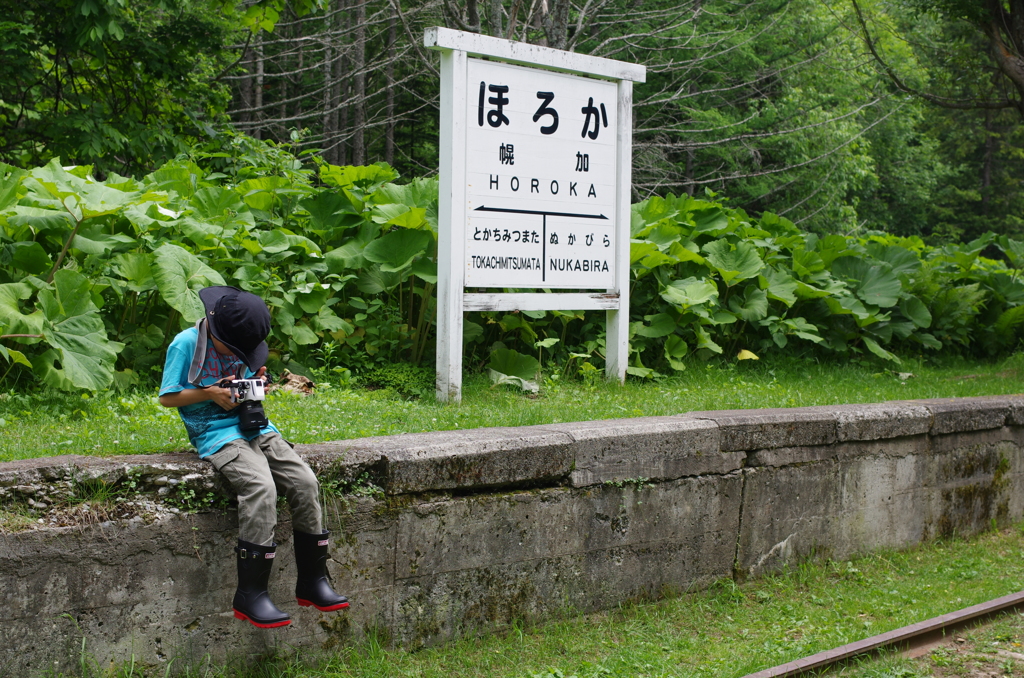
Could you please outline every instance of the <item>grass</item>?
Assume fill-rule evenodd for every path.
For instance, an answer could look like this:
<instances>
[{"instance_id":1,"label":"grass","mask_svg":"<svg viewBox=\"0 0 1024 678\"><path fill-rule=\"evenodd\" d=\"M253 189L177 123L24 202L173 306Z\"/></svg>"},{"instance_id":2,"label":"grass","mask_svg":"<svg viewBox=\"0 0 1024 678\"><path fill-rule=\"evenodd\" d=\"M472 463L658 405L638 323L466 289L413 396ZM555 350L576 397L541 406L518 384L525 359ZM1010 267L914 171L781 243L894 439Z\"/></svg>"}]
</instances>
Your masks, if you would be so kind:
<instances>
[{"instance_id":1,"label":"grass","mask_svg":"<svg viewBox=\"0 0 1024 678\"><path fill-rule=\"evenodd\" d=\"M705 591L680 595L655 603L624 603L614 610L530 626L514 623L500 633L455 641L444 646L414 652L390 649L376 638L329 652L308 651L256 661L251 658L200 667L177 667L187 674L215 678L219 676L357 678L484 676L499 678L558 678L739 676L1024 589L1024 532L1019 526L970 539L933 542L905 552L885 552L848 561L810 561L778 574L738 585L728 579ZM1000 671L996 675L1020 675L1024 663L997 650L1017 651L1024 636L1024 623L1018 614L1006 616L997 625L965 634L970 643L937 650L920 661L892 657L859 660L837 670L841 676L907 678L943 669L935 675L973 675L959 670L983 661Z\"/></svg>"},{"instance_id":2,"label":"grass","mask_svg":"<svg viewBox=\"0 0 1024 678\"><path fill-rule=\"evenodd\" d=\"M902 370L915 376L903 379L898 372L859 363L839 364L780 359L731 363L696 363L679 376L655 382L628 381L625 385L548 380L537 397L504 387L493 389L483 376L471 376L465 381L463 401L458 405L442 405L430 397L410 401L389 389L373 391L322 384L314 396L274 395L266 403L268 415L291 441L305 443L412 432L499 426L518 426L612 418L669 415L701 410L789 407L909 399L1007 394L1021 392L1020 379L1024 371L1024 353L996 362L949 360L941 363L905 362ZM41 392L0 394L0 461L67 454L104 455L157 453L191 448L175 411L160 407L153 392L88 394L80 395Z\"/></svg>"}]
</instances>

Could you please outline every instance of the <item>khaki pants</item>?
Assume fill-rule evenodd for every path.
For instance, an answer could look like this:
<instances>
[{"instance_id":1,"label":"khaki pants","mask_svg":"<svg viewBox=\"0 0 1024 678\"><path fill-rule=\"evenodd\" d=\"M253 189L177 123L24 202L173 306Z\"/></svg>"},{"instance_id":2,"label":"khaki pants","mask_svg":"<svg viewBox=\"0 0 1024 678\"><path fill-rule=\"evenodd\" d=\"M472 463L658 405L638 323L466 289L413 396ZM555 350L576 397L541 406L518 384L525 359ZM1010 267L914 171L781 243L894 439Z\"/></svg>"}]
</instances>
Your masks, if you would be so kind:
<instances>
[{"instance_id":1,"label":"khaki pants","mask_svg":"<svg viewBox=\"0 0 1024 678\"><path fill-rule=\"evenodd\" d=\"M259 435L252 440L238 439L227 443L208 459L226 478L237 495L239 507L239 539L258 545L272 545L277 521L277 499L280 492L286 497L291 509L293 529L315 535L322 532L318 482L314 473L278 433Z\"/></svg>"}]
</instances>

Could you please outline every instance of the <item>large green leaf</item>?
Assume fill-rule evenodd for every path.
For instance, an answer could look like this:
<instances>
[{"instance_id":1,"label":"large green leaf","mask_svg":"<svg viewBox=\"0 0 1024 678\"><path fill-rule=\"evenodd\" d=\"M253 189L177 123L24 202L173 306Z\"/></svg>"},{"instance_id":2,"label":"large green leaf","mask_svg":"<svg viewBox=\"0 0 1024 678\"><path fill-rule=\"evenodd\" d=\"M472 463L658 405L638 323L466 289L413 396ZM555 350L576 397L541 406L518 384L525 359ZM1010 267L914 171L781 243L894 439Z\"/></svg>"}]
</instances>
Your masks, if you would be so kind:
<instances>
[{"instance_id":1,"label":"large green leaf","mask_svg":"<svg viewBox=\"0 0 1024 678\"><path fill-rule=\"evenodd\" d=\"M665 265L673 265L678 263L678 259L675 257L657 250L644 257L641 261L641 265L649 269L653 269Z\"/></svg>"},{"instance_id":2,"label":"large green leaf","mask_svg":"<svg viewBox=\"0 0 1024 678\"><path fill-rule=\"evenodd\" d=\"M831 292L827 290L821 289L807 284L801 281L796 281L795 295L800 299L815 299L829 296Z\"/></svg>"},{"instance_id":3,"label":"large green leaf","mask_svg":"<svg viewBox=\"0 0 1024 678\"><path fill-rule=\"evenodd\" d=\"M694 211L691 215L694 225L694 231L700 233L709 233L726 229L729 223L729 216L721 207L716 206Z\"/></svg>"},{"instance_id":4,"label":"large green leaf","mask_svg":"<svg viewBox=\"0 0 1024 678\"><path fill-rule=\"evenodd\" d=\"M374 206L372 220L377 223L387 225L393 225L409 229L418 229L427 224L426 208L412 207L397 202Z\"/></svg>"},{"instance_id":5,"label":"large green leaf","mask_svg":"<svg viewBox=\"0 0 1024 678\"><path fill-rule=\"evenodd\" d=\"M654 338L662 337L670 334L675 330L676 324L675 320L671 315L663 313L645 316L644 319L650 323L648 326L641 323L637 330L637 334L647 337Z\"/></svg>"},{"instance_id":6,"label":"large green leaf","mask_svg":"<svg viewBox=\"0 0 1024 678\"><path fill-rule=\"evenodd\" d=\"M765 290L767 297L783 303L788 307L792 306L797 300L796 293L798 285L797 281L789 274L773 268L767 268L759 278L760 287Z\"/></svg>"},{"instance_id":7,"label":"large green leaf","mask_svg":"<svg viewBox=\"0 0 1024 678\"><path fill-rule=\"evenodd\" d=\"M312 241L304 236L298 235L282 229L261 232L259 236L259 243L265 251L276 254L291 249L301 249L306 255L317 256L321 254L320 248Z\"/></svg>"},{"instance_id":8,"label":"large green leaf","mask_svg":"<svg viewBox=\"0 0 1024 678\"><path fill-rule=\"evenodd\" d=\"M0 355L9 363L20 364L31 369L34 368L32 364L25 355L25 354L20 351L0 345Z\"/></svg>"},{"instance_id":9,"label":"large green leaf","mask_svg":"<svg viewBox=\"0 0 1024 678\"><path fill-rule=\"evenodd\" d=\"M247 228L253 226L255 222L252 214L237 192L218 186L206 186L197 191L190 201L194 215L197 219L224 227L236 228L240 227Z\"/></svg>"},{"instance_id":10,"label":"large green leaf","mask_svg":"<svg viewBox=\"0 0 1024 678\"><path fill-rule=\"evenodd\" d=\"M684 243L678 242L673 242L669 247L668 254L675 258L680 262L685 262L689 261L702 265L706 265L705 259L698 254L696 244L691 242Z\"/></svg>"},{"instance_id":11,"label":"large green leaf","mask_svg":"<svg viewBox=\"0 0 1024 678\"><path fill-rule=\"evenodd\" d=\"M77 388L100 390L107 388L113 379L113 369L117 354L125 345L109 341L98 309L92 301L89 280L79 273L62 269L54 276L53 291L41 290L37 298L44 314L43 334L46 341L59 352L60 369L54 367L54 362L46 361L49 368L43 377L51 386L64 387L69 383Z\"/></svg>"},{"instance_id":12,"label":"large green leaf","mask_svg":"<svg viewBox=\"0 0 1024 678\"><path fill-rule=\"evenodd\" d=\"M325 234L340 228L347 228L355 225L361 221L360 213L361 209L354 204L344 192L325 190L312 197L300 201L299 205L308 211L310 215L313 229Z\"/></svg>"},{"instance_id":13,"label":"large green leaf","mask_svg":"<svg viewBox=\"0 0 1024 678\"><path fill-rule=\"evenodd\" d=\"M34 233L59 232L74 228L75 221L66 211L59 209L42 208L31 206L18 205L13 208L13 214L7 217L8 223L12 226L27 226Z\"/></svg>"},{"instance_id":14,"label":"large green leaf","mask_svg":"<svg viewBox=\"0 0 1024 678\"><path fill-rule=\"evenodd\" d=\"M690 307L706 303L713 300L717 302L718 294L718 289L715 283L691 277L681 280L675 280L661 290L661 297L666 301L684 310Z\"/></svg>"},{"instance_id":15,"label":"large green leaf","mask_svg":"<svg viewBox=\"0 0 1024 678\"><path fill-rule=\"evenodd\" d=\"M39 275L50 270L53 263L43 247L38 242L29 241L12 243L9 247L11 265L15 268L32 274Z\"/></svg>"},{"instance_id":16,"label":"large green leaf","mask_svg":"<svg viewBox=\"0 0 1024 678\"><path fill-rule=\"evenodd\" d=\"M665 250L672 244L679 241L684 234L683 228L677 224L669 223L660 223L646 235L646 240L655 243L661 250Z\"/></svg>"},{"instance_id":17,"label":"large green leaf","mask_svg":"<svg viewBox=\"0 0 1024 678\"><path fill-rule=\"evenodd\" d=\"M390 290L402 282L402 277L400 273L394 272L383 272L379 265L374 264L359 271L356 281L357 287L360 291L366 294L379 294Z\"/></svg>"},{"instance_id":18,"label":"large green leaf","mask_svg":"<svg viewBox=\"0 0 1024 678\"><path fill-rule=\"evenodd\" d=\"M758 255L756 247L748 242L740 241L734 246L725 238L708 243L703 248L707 262L718 271L726 285L731 286L743 280L755 277L762 269L764 264Z\"/></svg>"},{"instance_id":19,"label":"large green leaf","mask_svg":"<svg viewBox=\"0 0 1024 678\"><path fill-rule=\"evenodd\" d=\"M226 284L220 274L194 255L177 245L164 244L153 253L152 272L162 298L188 322L194 322L205 315L205 310L197 292L205 287Z\"/></svg>"},{"instance_id":20,"label":"large green leaf","mask_svg":"<svg viewBox=\"0 0 1024 678\"><path fill-rule=\"evenodd\" d=\"M3 326L5 334L41 334L43 327L43 311L38 309L32 313L26 314L21 310L21 302L30 299L34 291L30 285L23 283L0 284L0 326Z\"/></svg>"},{"instance_id":21,"label":"large green leaf","mask_svg":"<svg viewBox=\"0 0 1024 678\"><path fill-rule=\"evenodd\" d=\"M328 252L324 256L329 272L334 273L340 273L350 269L361 269L365 264L365 258L363 254L364 244L357 240L351 240L343 245Z\"/></svg>"},{"instance_id":22,"label":"large green leaf","mask_svg":"<svg viewBox=\"0 0 1024 678\"><path fill-rule=\"evenodd\" d=\"M136 292L144 292L155 288L156 284L151 267L151 255L142 253L124 253L116 257L113 262L116 269L127 283L129 290Z\"/></svg>"},{"instance_id":23,"label":"large green leaf","mask_svg":"<svg viewBox=\"0 0 1024 678\"><path fill-rule=\"evenodd\" d=\"M767 293L753 286L748 286L743 297L734 296L729 299L729 308L745 321L753 323L767 316L768 308Z\"/></svg>"},{"instance_id":24,"label":"large green leaf","mask_svg":"<svg viewBox=\"0 0 1024 678\"><path fill-rule=\"evenodd\" d=\"M195 193L198 180L204 173L201 168L189 161L179 164L172 161L148 175L144 178L147 184L160 191L173 191L181 196L190 197Z\"/></svg>"},{"instance_id":25,"label":"large green leaf","mask_svg":"<svg viewBox=\"0 0 1024 678\"><path fill-rule=\"evenodd\" d=\"M1003 298L1006 302L1016 304L1024 303L1024 283L1014 275L1010 275L1005 273L996 272L988 278L988 282L989 286L996 295Z\"/></svg>"},{"instance_id":26,"label":"large green leaf","mask_svg":"<svg viewBox=\"0 0 1024 678\"><path fill-rule=\"evenodd\" d=\"M848 256L840 258L833 262L832 272L850 282L857 296L866 303L884 308L894 306L898 301L902 286L898 276L892 271L879 265L873 265L861 258Z\"/></svg>"},{"instance_id":27,"label":"large green leaf","mask_svg":"<svg viewBox=\"0 0 1024 678\"><path fill-rule=\"evenodd\" d=\"M996 239L995 243L1007 256L1014 268L1024 268L1024 241L1013 240L1005 236L1001 236Z\"/></svg>"},{"instance_id":28,"label":"large green leaf","mask_svg":"<svg viewBox=\"0 0 1024 678\"><path fill-rule=\"evenodd\" d=\"M890 352L880 346L875 340L868 336L864 335L862 338L865 346L870 352L883 359L897 364L901 364L900 359Z\"/></svg>"},{"instance_id":29,"label":"large green leaf","mask_svg":"<svg viewBox=\"0 0 1024 678\"><path fill-rule=\"evenodd\" d=\"M420 258L415 260L412 266L412 273L426 282L436 284L438 278L437 265L436 261L426 258Z\"/></svg>"},{"instance_id":30,"label":"large green leaf","mask_svg":"<svg viewBox=\"0 0 1024 678\"><path fill-rule=\"evenodd\" d=\"M292 329L291 336L297 345L311 345L318 342L319 338L307 324L297 324Z\"/></svg>"},{"instance_id":31,"label":"large green leaf","mask_svg":"<svg viewBox=\"0 0 1024 678\"><path fill-rule=\"evenodd\" d=\"M4 163L0 163L0 178L4 179L0 183L0 211L5 210L17 201L22 180L28 173L24 170L18 169Z\"/></svg>"},{"instance_id":32,"label":"large green leaf","mask_svg":"<svg viewBox=\"0 0 1024 678\"><path fill-rule=\"evenodd\" d=\"M819 252L800 249L792 251L792 264L793 270L799 277L806 277L824 269L825 264Z\"/></svg>"},{"instance_id":33,"label":"large green leaf","mask_svg":"<svg viewBox=\"0 0 1024 678\"><path fill-rule=\"evenodd\" d=\"M318 283L306 283L295 288L294 290L296 301L305 313L312 314L318 313L328 299L331 295L331 290Z\"/></svg>"},{"instance_id":34,"label":"large green leaf","mask_svg":"<svg viewBox=\"0 0 1024 678\"><path fill-rule=\"evenodd\" d=\"M678 210L674 202L670 202L660 196L654 196L640 203L633 205L631 209L631 231L632 237L636 237L649 226L663 220L668 220L678 215Z\"/></svg>"},{"instance_id":35,"label":"large green leaf","mask_svg":"<svg viewBox=\"0 0 1024 678\"><path fill-rule=\"evenodd\" d=\"M328 165L320 167L320 179L325 184L351 190L361 201L375 192L385 184L393 181L399 177L398 173L386 163L379 162L368 166L340 166Z\"/></svg>"},{"instance_id":36,"label":"large green leaf","mask_svg":"<svg viewBox=\"0 0 1024 678\"><path fill-rule=\"evenodd\" d=\"M93 180L80 178L66 171L60 164L59 159L54 159L45 166L31 171L31 183L37 185L48 194L63 203L65 207L77 213L78 219L85 219L114 213L139 197L140 193L130 190L126 191Z\"/></svg>"},{"instance_id":37,"label":"large green leaf","mask_svg":"<svg viewBox=\"0 0 1024 678\"><path fill-rule=\"evenodd\" d=\"M922 262L919 256L914 252L898 245L887 246L877 243L870 243L867 248L869 254L880 261L887 263L895 275L909 275L921 269Z\"/></svg>"},{"instance_id":38,"label":"large green leaf","mask_svg":"<svg viewBox=\"0 0 1024 678\"><path fill-rule=\"evenodd\" d=\"M664 346L664 354L671 367L677 371L684 371L686 367L682 360L688 354L689 349L685 341L677 335L672 334L666 338Z\"/></svg>"},{"instance_id":39,"label":"large green leaf","mask_svg":"<svg viewBox=\"0 0 1024 678\"><path fill-rule=\"evenodd\" d=\"M398 203L414 207L428 208L432 204L438 202L438 193L439 183L437 178L417 178L407 184L401 185L390 183L380 187L374 199L379 203Z\"/></svg>"},{"instance_id":40,"label":"large green leaf","mask_svg":"<svg viewBox=\"0 0 1024 678\"><path fill-rule=\"evenodd\" d=\"M412 263L413 259L424 253L433 240L432 234L428 231L404 229L399 229L389 233L367 245L362 254L367 260L380 264L381 271L385 273L401 271Z\"/></svg>"},{"instance_id":41,"label":"large green leaf","mask_svg":"<svg viewBox=\"0 0 1024 678\"><path fill-rule=\"evenodd\" d=\"M697 349L704 349L716 354L720 354L724 351L721 346L714 342L707 330L702 327L697 327L695 332L697 337Z\"/></svg>"},{"instance_id":42,"label":"large green leaf","mask_svg":"<svg viewBox=\"0 0 1024 678\"><path fill-rule=\"evenodd\" d=\"M100 229L84 229L75 235L71 247L86 254L106 257L119 246L131 245L135 240L120 234L109 234Z\"/></svg>"},{"instance_id":43,"label":"large green leaf","mask_svg":"<svg viewBox=\"0 0 1024 678\"><path fill-rule=\"evenodd\" d=\"M630 247L630 261L631 265L635 264L653 253L660 251L658 247L655 243L643 242L631 242Z\"/></svg>"},{"instance_id":44,"label":"large green leaf","mask_svg":"<svg viewBox=\"0 0 1024 678\"><path fill-rule=\"evenodd\" d=\"M903 315L919 328L926 328L930 327L932 320L932 316L926 305L920 299L915 296L909 296L900 301L899 308Z\"/></svg>"},{"instance_id":45,"label":"large green leaf","mask_svg":"<svg viewBox=\"0 0 1024 678\"><path fill-rule=\"evenodd\" d=\"M838 296L825 298L824 300L831 313L835 315L852 315L859 320L865 320L873 314L866 308L861 300L849 294Z\"/></svg>"},{"instance_id":46,"label":"large green leaf","mask_svg":"<svg viewBox=\"0 0 1024 678\"><path fill-rule=\"evenodd\" d=\"M803 339L811 341L815 343L820 343L824 340L818 333L818 328L800 316L782 321L782 325L787 328L787 332Z\"/></svg>"},{"instance_id":47,"label":"large green leaf","mask_svg":"<svg viewBox=\"0 0 1024 678\"><path fill-rule=\"evenodd\" d=\"M274 176L262 176L240 182L237 187L245 204L253 209L269 213L280 203L281 195L293 192L290 181L284 177Z\"/></svg>"},{"instance_id":48,"label":"large green leaf","mask_svg":"<svg viewBox=\"0 0 1024 678\"><path fill-rule=\"evenodd\" d=\"M815 248L823 264L823 268L828 268L839 258L849 250L849 244L847 240L844 236L832 234L824 237L817 241Z\"/></svg>"},{"instance_id":49,"label":"large green leaf","mask_svg":"<svg viewBox=\"0 0 1024 678\"><path fill-rule=\"evenodd\" d=\"M316 324L322 329L332 332L343 331L345 335L349 335L355 331L355 327L347 321L339 317L329 307L322 307L315 317Z\"/></svg>"},{"instance_id":50,"label":"large green leaf","mask_svg":"<svg viewBox=\"0 0 1024 678\"><path fill-rule=\"evenodd\" d=\"M536 381L540 368L540 364L537 359L508 348L499 347L492 352L490 361L488 365L491 380L495 385L502 384L514 384L527 391L536 392L538 388Z\"/></svg>"}]
</instances>

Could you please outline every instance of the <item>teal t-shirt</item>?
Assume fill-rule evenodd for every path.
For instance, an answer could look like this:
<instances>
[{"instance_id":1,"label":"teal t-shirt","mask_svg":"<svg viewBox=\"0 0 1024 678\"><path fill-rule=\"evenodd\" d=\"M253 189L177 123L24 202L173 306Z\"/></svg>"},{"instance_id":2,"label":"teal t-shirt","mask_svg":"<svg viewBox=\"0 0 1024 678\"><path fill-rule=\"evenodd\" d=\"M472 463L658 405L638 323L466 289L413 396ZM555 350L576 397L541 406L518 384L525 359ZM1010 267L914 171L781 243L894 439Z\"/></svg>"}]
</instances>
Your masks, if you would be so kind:
<instances>
[{"instance_id":1,"label":"teal t-shirt","mask_svg":"<svg viewBox=\"0 0 1024 678\"><path fill-rule=\"evenodd\" d=\"M237 413L225 410L213 401L206 401L177 408L191 442L198 451L200 458L207 458L229 442L240 438L251 440L259 435L278 431L271 422L258 431L244 432L239 428L239 419ZM193 327L179 333L168 348L159 396L197 387L188 383L188 373L198 338L198 330ZM200 376L199 383L203 386L210 386L227 377L235 377L244 373L244 378L251 378L254 373L239 359L233 355L225 356L218 352L211 341L208 345L207 353Z\"/></svg>"}]
</instances>

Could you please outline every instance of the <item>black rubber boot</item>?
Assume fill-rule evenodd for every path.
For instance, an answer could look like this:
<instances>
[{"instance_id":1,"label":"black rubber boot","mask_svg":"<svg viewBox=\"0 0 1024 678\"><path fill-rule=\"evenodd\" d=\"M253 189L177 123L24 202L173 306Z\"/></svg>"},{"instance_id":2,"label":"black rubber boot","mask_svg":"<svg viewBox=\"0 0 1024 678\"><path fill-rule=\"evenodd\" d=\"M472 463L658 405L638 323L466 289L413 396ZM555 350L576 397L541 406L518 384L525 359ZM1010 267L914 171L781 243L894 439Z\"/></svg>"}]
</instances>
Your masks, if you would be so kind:
<instances>
[{"instance_id":1,"label":"black rubber boot","mask_svg":"<svg viewBox=\"0 0 1024 678\"><path fill-rule=\"evenodd\" d=\"M278 608L271 600L268 593L268 584L276 551L276 544L269 546L262 546L239 540L238 545L235 549L237 556L238 585L233 602L234 617L248 621L259 628L274 628L291 624L290 616Z\"/></svg>"},{"instance_id":2,"label":"black rubber boot","mask_svg":"<svg viewBox=\"0 0 1024 678\"><path fill-rule=\"evenodd\" d=\"M325 530L321 535L310 534L297 531L294 532L294 546L298 575L296 590L296 598L300 606L312 606L322 611L334 611L347 608L349 603L347 598L336 593L331 586L326 575L326 566L328 555L328 540L329 532Z\"/></svg>"}]
</instances>

